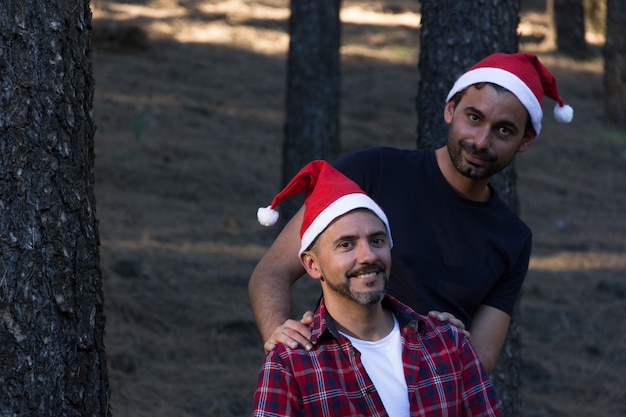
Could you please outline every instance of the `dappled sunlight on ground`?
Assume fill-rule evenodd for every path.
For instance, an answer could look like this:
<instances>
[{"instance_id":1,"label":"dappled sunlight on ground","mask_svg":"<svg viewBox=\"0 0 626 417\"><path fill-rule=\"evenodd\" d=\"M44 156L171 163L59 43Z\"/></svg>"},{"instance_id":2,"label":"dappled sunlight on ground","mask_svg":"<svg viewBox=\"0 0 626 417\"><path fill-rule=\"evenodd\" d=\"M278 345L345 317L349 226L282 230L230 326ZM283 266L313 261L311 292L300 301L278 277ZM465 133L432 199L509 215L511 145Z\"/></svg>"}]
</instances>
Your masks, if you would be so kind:
<instances>
[{"instance_id":1,"label":"dappled sunlight on ground","mask_svg":"<svg viewBox=\"0 0 626 417\"><path fill-rule=\"evenodd\" d=\"M279 229L258 226L255 211L279 190L284 114L289 0L93 0L94 32L96 192L107 322L106 341L112 391L112 415L140 417L205 416L246 416L263 351L248 304L247 278ZM516 158L521 215L533 230L534 253L520 303L524 386L522 392L527 417L586 417L626 415L623 392L626 381L625 332L615 331L626 327L626 224L622 218L626 208L626 133L607 122L603 112L602 60L598 55L581 61L556 54L543 44L546 37L545 15L535 10L522 16L522 51L536 51L557 77L560 93L576 112L571 125L555 124L551 112L553 101L546 99L543 131L530 150ZM416 0L372 1L343 0L342 16L341 140L343 152L377 144L408 148L415 147L419 4ZM294 315L314 306L320 291L314 280L300 279L294 289Z\"/></svg>"},{"instance_id":2,"label":"dappled sunlight on ground","mask_svg":"<svg viewBox=\"0 0 626 417\"><path fill-rule=\"evenodd\" d=\"M613 270L618 272L622 272L626 271L626 253L622 252L615 252L615 253L591 250L583 252L560 252L550 255L533 255L530 264L530 271L568 272L598 270Z\"/></svg>"}]
</instances>

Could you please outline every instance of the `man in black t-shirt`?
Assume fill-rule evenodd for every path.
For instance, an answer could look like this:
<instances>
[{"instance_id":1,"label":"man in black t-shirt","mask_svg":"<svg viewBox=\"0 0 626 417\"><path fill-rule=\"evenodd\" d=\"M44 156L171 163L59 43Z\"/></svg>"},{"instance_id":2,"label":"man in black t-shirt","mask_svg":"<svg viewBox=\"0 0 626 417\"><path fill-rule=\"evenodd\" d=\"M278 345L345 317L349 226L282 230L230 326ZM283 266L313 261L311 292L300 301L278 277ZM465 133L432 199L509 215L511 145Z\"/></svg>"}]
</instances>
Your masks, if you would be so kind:
<instances>
[{"instance_id":1,"label":"man in black t-shirt","mask_svg":"<svg viewBox=\"0 0 626 417\"><path fill-rule=\"evenodd\" d=\"M394 268L388 292L422 314L435 309L442 318L451 316L452 323L469 329L473 345L488 372L492 371L505 338L514 304L527 271L531 248L531 231L503 201L489 184L491 177L510 164L516 154L527 151L541 130L541 102L544 95L558 102L554 114L558 121L569 122L573 115L572 109L564 104L557 91L555 79L533 54L497 54L489 56L476 64L457 80L446 99L444 118L449 127L448 144L434 151L405 151L383 148L360 151L340 158L334 165L367 192L387 213L395 242L392 252ZM249 281L250 303L268 352L278 343L311 348L310 333L305 325L311 317L308 313L299 321L290 319L290 286L305 273L297 258L298 231L302 220L302 208L288 223L256 267Z\"/></svg>"}]
</instances>

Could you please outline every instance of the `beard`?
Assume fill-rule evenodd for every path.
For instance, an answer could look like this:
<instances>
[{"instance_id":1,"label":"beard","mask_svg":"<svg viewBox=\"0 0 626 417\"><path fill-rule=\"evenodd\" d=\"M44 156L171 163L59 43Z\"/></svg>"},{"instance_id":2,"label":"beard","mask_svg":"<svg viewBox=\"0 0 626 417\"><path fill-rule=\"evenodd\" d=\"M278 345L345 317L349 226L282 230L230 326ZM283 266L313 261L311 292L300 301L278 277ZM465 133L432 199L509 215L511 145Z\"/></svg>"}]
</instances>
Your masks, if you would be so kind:
<instances>
[{"instance_id":1,"label":"beard","mask_svg":"<svg viewBox=\"0 0 626 417\"><path fill-rule=\"evenodd\" d=\"M463 176L476 180L488 179L503 169L506 165L498 161L498 157L491 149L483 150L479 150L470 142L466 140L455 141L452 137L449 137L448 144L448 152L455 169ZM465 160L463 156L463 151L476 157L482 160L484 164L480 166L475 165Z\"/></svg>"},{"instance_id":2,"label":"beard","mask_svg":"<svg viewBox=\"0 0 626 417\"><path fill-rule=\"evenodd\" d=\"M331 290L344 297L364 306L377 304L379 302L384 298L387 290L388 278L384 266L379 261L373 265L361 268L346 274L346 281L336 284L329 281L330 280L325 280L326 284ZM358 279L358 275L371 272L382 272L385 274L384 279L384 284L382 289L369 291L359 291L352 288L351 287L350 283L352 279ZM376 282L372 282L367 285L373 287L378 284Z\"/></svg>"}]
</instances>

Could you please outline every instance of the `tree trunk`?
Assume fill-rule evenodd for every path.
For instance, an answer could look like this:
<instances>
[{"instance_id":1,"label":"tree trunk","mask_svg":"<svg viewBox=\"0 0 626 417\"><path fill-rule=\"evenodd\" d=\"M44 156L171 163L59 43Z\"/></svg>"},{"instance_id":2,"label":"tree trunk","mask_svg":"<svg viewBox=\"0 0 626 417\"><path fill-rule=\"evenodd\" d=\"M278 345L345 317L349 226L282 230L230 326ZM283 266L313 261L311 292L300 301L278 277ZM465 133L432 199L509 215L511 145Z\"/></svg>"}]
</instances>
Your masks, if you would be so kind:
<instances>
[{"instance_id":1,"label":"tree trunk","mask_svg":"<svg viewBox=\"0 0 626 417\"><path fill-rule=\"evenodd\" d=\"M437 148L446 144L448 128L443 119L444 100L455 80L471 65L493 52L518 52L517 26L519 22L520 2L516 0L493 2L483 0L470 2L451 0L421 0L422 21L419 64L420 77L416 107L418 113L417 148ZM516 308L502 352L492 378L502 402L504 417L521 416L521 404L520 391L521 381L520 372L521 352L518 322L519 312ZM493 183L505 200L517 211L518 205L515 168L513 164L493 179Z\"/></svg>"},{"instance_id":2,"label":"tree trunk","mask_svg":"<svg viewBox=\"0 0 626 417\"><path fill-rule=\"evenodd\" d=\"M604 79L606 97L605 102L607 114L613 122L622 126L626 126L626 32L624 29L626 26L626 3L622 0L608 0L607 5L606 40L604 51L605 68Z\"/></svg>"},{"instance_id":3,"label":"tree trunk","mask_svg":"<svg viewBox=\"0 0 626 417\"><path fill-rule=\"evenodd\" d=\"M91 17L88 0L61 1L51 0L10 0L0 4L0 177L0 393L0 414L4 416L109 416L108 402L109 392L104 346L104 324L102 280L99 262L97 222L95 218L93 128L92 112L94 85L89 37Z\"/></svg>"},{"instance_id":4,"label":"tree trunk","mask_svg":"<svg viewBox=\"0 0 626 417\"><path fill-rule=\"evenodd\" d=\"M288 58L287 101L286 110L285 137L283 145L283 165L282 180L284 185L307 163L313 159L333 160L337 157L340 149L339 128L340 62L339 56L340 34L340 0L291 0L290 41ZM303 199L294 198L283 202L280 207L283 219L290 218L302 203Z\"/></svg>"},{"instance_id":5,"label":"tree trunk","mask_svg":"<svg viewBox=\"0 0 626 417\"><path fill-rule=\"evenodd\" d=\"M420 35L420 42L418 99L416 105L418 116L418 148L432 148L442 146L447 138L447 127L443 118L444 99L454 82L469 66L493 52L517 52L518 46L517 28L520 8L519 0L510 0L495 2L482 0L470 2L449 0L421 0L422 25Z\"/></svg>"},{"instance_id":6,"label":"tree trunk","mask_svg":"<svg viewBox=\"0 0 626 417\"><path fill-rule=\"evenodd\" d=\"M519 306L522 293L520 293L515 306L505 341L496 366L491 375L492 380L502 405L503 417L518 417L522 415L523 404L520 391L521 387L521 365L522 361L521 348L521 340L519 324L521 315ZM519 213L519 201L516 182L517 174L514 161L492 179L491 183L498 191L503 198L515 212Z\"/></svg>"},{"instance_id":7,"label":"tree trunk","mask_svg":"<svg viewBox=\"0 0 626 417\"><path fill-rule=\"evenodd\" d=\"M585 18L583 0L554 0L554 9L553 16L555 25L556 37L556 45L558 51L573 57L583 57L588 54L588 50L585 35Z\"/></svg>"}]
</instances>

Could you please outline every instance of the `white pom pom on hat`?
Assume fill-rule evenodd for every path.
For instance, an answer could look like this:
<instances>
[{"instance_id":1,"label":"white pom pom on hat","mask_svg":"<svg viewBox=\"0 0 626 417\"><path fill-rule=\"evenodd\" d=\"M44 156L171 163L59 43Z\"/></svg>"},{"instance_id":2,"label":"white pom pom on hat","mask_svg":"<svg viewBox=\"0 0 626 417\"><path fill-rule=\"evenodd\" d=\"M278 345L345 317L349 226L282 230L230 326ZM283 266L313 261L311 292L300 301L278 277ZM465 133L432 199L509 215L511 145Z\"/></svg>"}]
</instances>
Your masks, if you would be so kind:
<instances>
[{"instance_id":1,"label":"white pom pom on hat","mask_svg":"<svg viewBox=\"0 0 626 417\"><path fill-rule=\"evenodd\" d=\"M279 212L275 210L270 206L262 207L258 208L257 213L257 218L259 223L264 226L270 226L274 225L277 221L279 217Z\"/></svg>"},{"instance_id":2,"label":"white pom pom on hat","mask_svg":"<svg viewBox=\"0 0 626 417\"><path fill-rule=\"evenodd\" d=\"M564 105L562 106L557 103L554 108L554 116L557 121L563 123L568 123L572 121L574 112L572 107L568 105Z\"/></svg>"},{"instance_id":3,"label":"white pom pom on hat","mask_svg":"<svg viewBox=\"0 0 626 417\"><path fill-rule=\"evenodd\" d=\"M447 96L446 103L458 92L476 83L487 82L499 85L509 90L517 97L527 110L537 136L541 132L542 110L542 96L547 96L557 102L554 112L554 117L558 122L567 123L571 122L573 118L573 110L571 106L565 104L558 91L555 77L550 72L539 60L535 54L521 53L509 54L503 53L495 53L488 56L474 65L457 80Z\"/></svg>"},{"instance_id":4,"label":"white pom pom on hat","mask_svg":"<svg viewBox=\"0 0 626 417\"><path fill-rule=\"evenodd\" d=\"M260 224L267 226L275 224L279 217L276 207L281 201L305 191L305 207L302 225L300 231L301 243L299 255L306 250L326 227L338 217L355 209L361 208L370 209L384 224L388 235L389 247L393 246L389 224L387 217L377 203L363 192L359 186L325 161L321 160L314 160L301 169L267 207L262 207L257 210L257 217Z\"/></svg>"}]
</instances>

